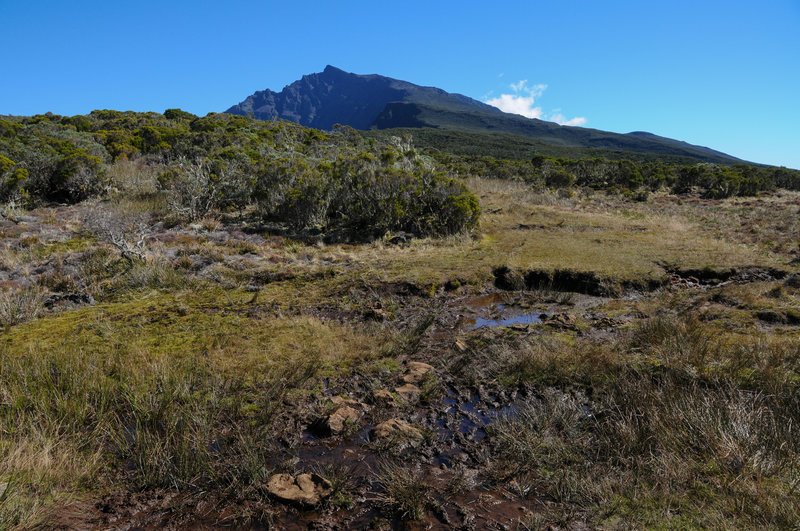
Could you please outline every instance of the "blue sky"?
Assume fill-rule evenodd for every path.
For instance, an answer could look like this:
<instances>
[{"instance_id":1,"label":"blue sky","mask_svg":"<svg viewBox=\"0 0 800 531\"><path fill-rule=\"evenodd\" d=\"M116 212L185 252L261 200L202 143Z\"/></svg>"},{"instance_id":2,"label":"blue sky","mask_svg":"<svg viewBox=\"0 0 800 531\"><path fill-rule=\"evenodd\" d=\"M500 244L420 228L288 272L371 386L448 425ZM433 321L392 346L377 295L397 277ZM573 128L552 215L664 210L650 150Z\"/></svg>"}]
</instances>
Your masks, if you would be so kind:
<instances>
[{"instance_id":1,"label":"blue sky","mask_svg":"<svg viewBox=\"0 0 800 531\"><path fill-rule=\"evenodd\" d=\"M632 2L587 0L536 2L417 2L249 2L159 1L120 2L0 0L1 50L0 114L28 115L50 111L67 115L87 113L96 108L145 111L179 107L199 115L224 110L260 89L279 90L304 74L321 71L327 63L358 74L377 73L466 95L533 116L617 132L643 130L717 149L748 160L800 168L800 0Z\"/></svg>"}]
</instances>

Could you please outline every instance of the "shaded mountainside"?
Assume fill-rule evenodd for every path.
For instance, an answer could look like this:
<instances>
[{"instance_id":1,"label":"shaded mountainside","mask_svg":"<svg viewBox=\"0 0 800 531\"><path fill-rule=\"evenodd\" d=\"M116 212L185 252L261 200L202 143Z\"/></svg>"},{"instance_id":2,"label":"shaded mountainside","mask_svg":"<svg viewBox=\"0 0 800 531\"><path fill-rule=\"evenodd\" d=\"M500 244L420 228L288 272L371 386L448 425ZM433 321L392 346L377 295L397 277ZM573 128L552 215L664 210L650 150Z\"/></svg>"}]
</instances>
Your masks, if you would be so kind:
<instances>
[{"instance_id":1,"label":"shaded mountainside","mask_svg":"<svg viewBox=\"0 0 800 531\"><path fill-rule=\"evenodd\" d=\"M479 108L483 113L504 114L493 107L461 95L448 93L440 89L415 85L407 82L378 75L359 75L348 73L328 65L323 72L307 75L277 93L270 90L258 91L239 104L228 109L228 113L251 116L260 120L284 119L319 129L330 130L334 124L347 125L357 129L370 129L389 102L411 102L456 112L469 112Z\"/></svg>"},{"instance_id":2,"label":"shaded mountainside","mask_svg":"<svg viewBox=\"0 0 800 531\"><path fill-rule=\"evenodd\" d=\"M649 153L689 158L702 161L729 164L743 162L735 157L707 148L643 132L621 134L580 127L562 126L554 123L503 112L493 107L462 95L449 93L437 88L419 86L408 82L377 75L361 75L349 73L328 65L323 72L304 76L278 93L270 90L258 91L240 103L228 109L228 113L250 116L262 120L283 119L319 129L329 130L336 124L346 125L357 129L388 129L400 127L425 128L511 134L533 138L554 146L615 150L637 153Z\"/></svg>"}]
</instances>

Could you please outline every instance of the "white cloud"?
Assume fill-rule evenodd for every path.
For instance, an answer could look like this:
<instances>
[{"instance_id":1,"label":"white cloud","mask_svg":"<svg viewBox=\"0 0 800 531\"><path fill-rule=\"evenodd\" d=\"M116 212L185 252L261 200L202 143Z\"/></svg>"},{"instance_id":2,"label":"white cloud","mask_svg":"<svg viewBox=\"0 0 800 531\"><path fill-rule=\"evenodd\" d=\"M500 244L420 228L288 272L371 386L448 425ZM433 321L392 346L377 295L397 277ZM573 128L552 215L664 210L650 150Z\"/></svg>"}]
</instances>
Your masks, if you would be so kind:
<instances>
[{"instance_id":1,"label":"white cloud","mask_svg":"<svg viewBox=\"0 0 800 531\"><path fill-rule=\"evenodd\" d=\"M557 109L551 113L545 114L540 106L535 106L535 100L542 95L547 88L547 84L536 84L528 87L528 79L509 84L515 94L502 94L498 97L487 99L491 92L484 99L486 103L508 113L517 114L529 118L541 119L555 122L561 125L579 126L585 124L587 120L583 117L577 117L568 119Z\"/></svg>"},{"instance_id":2,"label":"white cloud","mask_svg":"<svg viewBox=\"0 0 800 531\"><path fill-rule=\"evenodd\" d=\"M550 115L547 120L557 123L560 125L575 126L579 126L583 125L587 122L586 118L582 117L576 117L571 119L567 119L560 113L556 113Z\"/></svg>"},{"instance_id":3,"label":"white cloud","mask_svg":"<svg viewBox=\"0 0 800 531\"><path fill-rule=\"evenodd\" d=\"M525 80L521 80L516 83L512 83L508 86L517 94L524 93L532 97L540 97L547 88L547 84L537 84L530 87L527 85L528 81L527 79Z\"/></svg>"},{"instance_id":4,"label":"white cloud","mask_svg":"<svg viewBox=\"0 0 800 531\"><path fill-rule=\"evenodd\" d=\"M518 93L522 91L525 87L527 80L522 80L516 83L511 83L510 86L514 92Z\"/></svg>"},{"instance_id":5,"label":"white cloud","mask_svg":"<svg viewBox=\"0 0 800 531\"><path fill-rule=\"evenodd\" d=\"M534 106L534 97L528 97L517 95L503 94L496 98L491 99L485 102L489 105L493 106L505 112L521 115L528 118L540 118L542 115L542 108Z\"/></svg>"}]
</instances>

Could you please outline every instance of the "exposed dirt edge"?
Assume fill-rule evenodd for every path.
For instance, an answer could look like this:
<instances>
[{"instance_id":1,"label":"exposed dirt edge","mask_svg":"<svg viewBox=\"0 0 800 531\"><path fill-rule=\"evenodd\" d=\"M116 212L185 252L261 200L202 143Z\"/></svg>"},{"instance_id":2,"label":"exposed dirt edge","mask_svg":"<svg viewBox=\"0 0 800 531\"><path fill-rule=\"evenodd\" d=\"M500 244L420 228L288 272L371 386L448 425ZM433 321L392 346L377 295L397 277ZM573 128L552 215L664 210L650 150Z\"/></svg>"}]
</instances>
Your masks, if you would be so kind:
<instances>
[{"instance_id":1,"label":"exposed dirt edge","mask_svg":"<svg viewBox=\"0 0 800 531\"><path fill-rule=\"evenodd\" d=\"M577 271L569 269L516 271L505 265L493 269L494 283L497 288L510 291L544 289L566 292L575 292L592 296L611 297L618 297L629 291L651 292L681 280L691 279L695 285L712 286L730 282L742 283L757 282L765 282L782 279L788 276L789 272L773 268L752 266L736 268L680 269L663 266L666 272L661 278L643 278L639 280L618 280L590 271Z\"/></svg>"}]
</instances>

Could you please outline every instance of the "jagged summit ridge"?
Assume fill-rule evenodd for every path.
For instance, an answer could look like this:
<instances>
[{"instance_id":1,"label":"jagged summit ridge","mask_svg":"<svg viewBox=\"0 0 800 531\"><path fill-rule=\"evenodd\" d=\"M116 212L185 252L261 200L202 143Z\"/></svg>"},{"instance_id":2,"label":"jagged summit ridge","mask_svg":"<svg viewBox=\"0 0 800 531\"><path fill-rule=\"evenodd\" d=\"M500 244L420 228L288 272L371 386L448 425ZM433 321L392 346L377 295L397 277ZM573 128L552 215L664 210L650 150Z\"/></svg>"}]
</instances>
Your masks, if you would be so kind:
<instances>
[{"instance_id":1,"label":"jagged summit ridge","mask_svg":"<svg viewBox=\"0 0 800 531\"><path fill-rule=\"evenodd\" d=\"M477 107L487 112L496 112L494 108L465 96L448 93L435 87L423 87L407 82L375 74L363 75L349 73L328 64L322 72L305 75L279 92L268 90L258 91L240 103L228 109L228 113L246 115L265 120L277 118L284 119L319 129L331 129L334 124L348 125L357 129L368 129L373 126L376 119L390 102L414 102L459 110Z\"/></svg>"}]
</instances>

